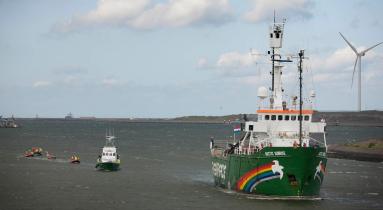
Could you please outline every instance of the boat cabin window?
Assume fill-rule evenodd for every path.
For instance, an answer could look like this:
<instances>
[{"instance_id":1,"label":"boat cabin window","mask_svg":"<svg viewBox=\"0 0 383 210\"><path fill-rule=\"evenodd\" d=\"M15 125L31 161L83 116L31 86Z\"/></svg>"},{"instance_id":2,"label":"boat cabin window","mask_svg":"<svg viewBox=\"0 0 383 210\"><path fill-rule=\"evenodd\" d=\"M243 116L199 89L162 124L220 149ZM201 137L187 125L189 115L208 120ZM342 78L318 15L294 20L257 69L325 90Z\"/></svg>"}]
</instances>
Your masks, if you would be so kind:
<instances>
[{"instance_id":1,"label":"boat cabin window","mask_svg":"<svg viewBox=\"0 0 383 210\"><path fill-rule=\"evenodd\" d=\"M295 121L296 119L296 115L292 115L291 118L292 121Z\"/></svg>"},{"instance_id":2,"label":"boat cabin window","mask_svg":"<svg viewBox=\"0 0 383 210\"><path fill-rule=\"evenodd\" d=\"M305 115L304 118L305 121L309 121L309 118L311 118L307 115Z\"/></svg>"},{"instance_id":3,"label":"boat cabin window","mask_svg":"<svg viewBox=\"0 0 383 210\"><path fill-rule=\"evenodd\" d=\"M272 115L271 118L271 120L276 120L276 115Z\"/></svg>"},{"instance_id":4,"label":"boat cabin window","mask_svg":"<svg viewBox=\"0 0 383 210\"><path fill-rule=\"evenodd\" d=\"M290 117L289 115L285 115L285 121L289 121Z\"/></svg>"},{"instance_id":5,"label":"boat cabin window","mask_svg":"<svg viewBox=\"0 0 383 210\"><path fill-rule=\"evenodd\" d=\"M278 119L279 121L283 120L283 116L282 115L278 115Z\"/></svg>"},{"instance_id":6,"label":"boat cabin window","mask_svg":"<svg viewBox=\"0 0 383 210\"><path fill-rule=\"evenodd\" d=\"M301 121L302 120L302 116L298 115L298 121Z\"/></svg>"},{"instance_id":7,"label":"boat cabin window","mask_svg":"<svg viewBox=\"0 0 383 210\"><path fill-rule=\"evenodd\" d=\"M113 153L113 156L115 156L115 153Z\"/></svg>"},{"instance_id":8,"label":"boat cabin window","mask_svg":"<svg viewBox=\"0 0 383 210\"><path fill-rule=\"evenodd\" d=\"M273 38L273 33L270 33L270 38Z\"/></svg>"},{"instance_id":9,"label":"boat cabin window","mask_svg":"<svg viewBox=\"0 0 383 210\"><path fill-rule=\"evenodd\" d=\"M249 125L248 130L251 131L253 130L253 125Z\"/></svg>"},{"instance_id":10,"label":"boat cabin window","mask_svg":"<svg viewBox=\"0 0 383 210\"><path fill-rule=\"evenodd\" d=\"M270 120L270 115L265 115L265 120Z\"/></svg>"}]
</instances>

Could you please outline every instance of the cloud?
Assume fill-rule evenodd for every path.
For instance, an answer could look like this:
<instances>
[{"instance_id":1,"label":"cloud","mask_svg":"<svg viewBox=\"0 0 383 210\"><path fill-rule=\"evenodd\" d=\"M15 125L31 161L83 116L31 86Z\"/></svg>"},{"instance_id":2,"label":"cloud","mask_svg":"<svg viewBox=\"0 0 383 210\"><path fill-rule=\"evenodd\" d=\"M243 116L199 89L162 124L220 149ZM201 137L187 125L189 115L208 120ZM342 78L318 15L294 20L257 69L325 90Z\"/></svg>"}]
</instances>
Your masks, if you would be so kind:
<instances>
[{"instance_id":1,"label":"cloud","mask_svg":"<svg viewBox=\"0 0 383 210\"><path fill-rule=\"evenodd\" d=\"M356 56L354 52L347 46L335 50L331 53L326 55L311 55L309 60L310 64L310 68L314 71L314 80L317 82L331 82L338 81L342 82L351 80L355 62ZM374 75L378 75L378 70L377 72L376 66L383 65L383 60L382 58L383 54L377 52L373 50L368 52L362 58L362 75L367 75L366 79L372 79ZM366 47L358 47L357 50L361 51L367 48ZM355 80L356 75L354 75L354 84Z\"/></svg>"},{"instance_id":2,"label":"cloud","mask_svg":"<svg viewBox=\"0 0 383 210\"><path fill-rule=\"evenodd\" d=\"M163 27L179 27L191 25L197 25L210 24L217 25L222 24L232 19L231 9L228 0L178 0L169 0L164 3L160 3L152 4L150 0L98 0L97 8L85 14L72 16L69 20L61 23L57 23L53 28L53 32L70 32L85 28L90 28L98 26L121 26L139 29L153 29Z\"/></svg>"},{"instance_id":3,"label":"cloud","mask_svg":"<svg viewBox=\"0 0 383 210\"><path fill-rule=\"evenodd\" d=\"M260 55L256 56L252 56L248 53L234 51L224 53L217 57L214 62L210 62L205 58L200 58L197 62L197 67L208 69L217 74L225 77L234 79L239 83L254 85L262 85L265 81L269 81L269 71L271 68L268 58ZM305 76L308 82L312 80L319 85L329 84L347 87L351 85L351 81L354 64L356 57L354 53L347 45L343 47L336 49L329 53L321 54L311 54L307 52L308 59L304 61L304 69L310 72ZM383 75L383 71L380 71L380 66L383 66L383 54L377 51L371 50L362 58L362 72L363 80L369 81L369 84L378 84ZM294 85L297 80L296 68L296 64L285 65L284 72L282 77L285 86ZM367 47L357 47L358 51L361 51ZM354 76L354 87L356 83L356 73ZM257 55L257 52L252 52Z\"/></svg>"},{"instance_id":4,"label":"cloud","mask_svg":"<svg viewBox=\"0 0 383 210\"><path fill-rule=\"evenodd\" d=\"M63 81L59 83L62 84L66 86L78 86L83 84L85 82L82 79L77 76L70 75L66 76L61 80Z\"/></svg>"},{"instance_id":5,"label":"cloud","mask_svg":"<svg viewBox=\"0 0 383 210\"><path fill-rule=\"evenodd\" d=\"M207 59L203 57L204 58L199 58L199 60L197 62L197 68L203 69L208 68L209 68L209 63Z\"/></svg>"},{"instance_id":6,"label":"cloud","mask_svg":"<svg viewBox=\"0 0 383 210\"><path fill-rule=\"evenodd\" d=\"M307 19L313 16L311 10L314 4L312 0L288 0L290 1L283 0L252 0L254 6L252 10L244 14L245 19L250 22L257 22L268 21L272 19L275 10L277 17L285 17L289 19L296 19L300 18Z\"/></svg>"},{"instance_id":7,"label":"cloud","mask_svg":"<svg viewBox=\"0 0 383 210\"><path fill-rule=\"evenodd\" d=\"M313 55L310 61L313 67L314 68L321 69L321 71L345 70L353 70L354 65L356 57L355 53L347 46L337 49L329 55ZM371 63L372 62L376 62L380 60L379 57L383 56L383 55L378 53L373 50L368 52L362 58L362 65L367 62ZM359 52L367 48L362 46L357 48Z\"/></svg>"},{"instance_id":8,"label":"cloud","mask_svg":"<svg viewBox=\"0 0 383 210\"><path fill-rule=\"evenodd\" d=\"M33 87L36 88L40 87L44 87L52 85L53 84L49 81L37 81L33 83Z\"/></svg>"},{"instance_id":9,"label":"cloud","mask_svg":"<svg viewBox=\"0 0 383 210\"><path fill-rule=\"evenodd\" d=\"M192 0L194 1L186 0L171 0L164 4L158 4L151 8L145 11L140 15L131 21L131 25L136 28L146 29L150 29L160 27L174 27L185 26L195 24L221 24L230 20L231 18L231 10L229 4L227 0Z\"/></svg>"},{"instance_id":10,"label":"cloud","mask_svg":"<svg viewBox=\"0 0 383 210\"><path fill-rule=\"evenodd\" d=\"M234 69L245 67L248 67L254 64L255 62L254 58L248 53L243 54L238 52L227 52L229 53L225 53L220 56L216 63L217 68Z\"/></svg>"},{"instance_id":11,"label":"cloud","mask_svg":"<svg viewBox=\"0 0 383 210\"><path fill-rule=\"evenodd\" d=\"M79 66L72 65L68 65L58 68L54 69L53 72L54 74L63 75L78 75L87 74L88 72L88 70Z\"/></svg>"},{"instance_id":12,"label":"cloud","mask_svg":"<svg viewBox=\"0 0 383 210\"><path fill-rule=\"evenodd\" d=\"M148 0L99 0L97 4L97 8L85 14L81 15L73 15L70 19L60 23L58 23L53 27L53 31L62 33L75 31L84 28L89 28L101 25L126 25L128 21L135 17L144 11L149 5L150 1Z\"/></svg>"},{"instance_id":13,"label":"cloud","mask_svg":"<svg viewBox=\"0 0 383 210\"><path fill-rule=\"evenodd\" d=\"M103 79L101 82L102 85L105 86L109 87L118 85L120 84L119 81L113 78L105 78L107 79Z\"/></svg>"},{"instance_id":14,"label":"cloud","mask_svg":"<svg viewBox=\"0 0 383 210\"><path fill-rule=\"evenodd\" d=\"M200 58L197 62L197 68L211 69L215 71L220 74L227 76L235 76L237 77L249 75L254 75L256 71L255 70L257 63L261 61L262 62L266 60L258 55L251 55L250 52L244 53L236 51L228 52L222 54L218 57L214 63L209 63L206 58ZM254 54L259 54L255 51L253 51Z\"/></svg>"}]
</instances>

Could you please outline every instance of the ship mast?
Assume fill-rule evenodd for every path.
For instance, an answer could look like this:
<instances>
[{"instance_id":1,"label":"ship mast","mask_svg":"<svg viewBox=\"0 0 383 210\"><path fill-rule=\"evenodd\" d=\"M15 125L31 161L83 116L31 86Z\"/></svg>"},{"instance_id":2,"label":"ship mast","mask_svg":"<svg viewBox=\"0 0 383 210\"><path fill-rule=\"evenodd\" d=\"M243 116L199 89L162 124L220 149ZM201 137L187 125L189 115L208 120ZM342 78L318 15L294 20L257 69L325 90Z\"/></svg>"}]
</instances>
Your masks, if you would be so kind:
<instances>
[{"instance_id":1,"label":"ship mast","mask_svg":"<svg viewBox=\"0 0 383 210\"><path fill-rule=\"evenodd\" d=\"M272 77L272 83L271 90L273 94L274 91L274 70L275 62L274 64L275 60L274 61L275 57L275 50L274 48L276 47L271 46L272 50L272 54L271 58L272 62L272 73L271 71ZM273 27L275 27L275 9L274 12L274 16Z\"/></svg>"},{"instance_id":2,"label":"ship mast","mask_svg":"<svg viewBox=\"0 0 383 210\"><path fill-rule=\"evenodd\" d=\"M271 74L272 78L271 92L270 103L270 109L279 110L283 109L283 91L281 78L283 65L281 63L288 62L292 62L289 60L283 60L280 54L280 50L282 47L283 33L285 20L281 23L276 23L274 14L274 23L270 26L269 31L269 44L271 49L271 53L269 50L268 54L271 54L272 68Z\"/></svg>"},{"instance_id":3,"label":"ship mast","mask_svg":"<svg viewBox=\"0 0 383 210\"><path fill-rule=\"evenodd\" d=\"M300 50L299 55L299 90L300 97L299 98L299 118L298 116L299 122L299 145L302 146L302 122L303 118L302 113L302 107L303 103L302 98L302 62L304 58L304 50Z\"/></svg>"}]
</instances>

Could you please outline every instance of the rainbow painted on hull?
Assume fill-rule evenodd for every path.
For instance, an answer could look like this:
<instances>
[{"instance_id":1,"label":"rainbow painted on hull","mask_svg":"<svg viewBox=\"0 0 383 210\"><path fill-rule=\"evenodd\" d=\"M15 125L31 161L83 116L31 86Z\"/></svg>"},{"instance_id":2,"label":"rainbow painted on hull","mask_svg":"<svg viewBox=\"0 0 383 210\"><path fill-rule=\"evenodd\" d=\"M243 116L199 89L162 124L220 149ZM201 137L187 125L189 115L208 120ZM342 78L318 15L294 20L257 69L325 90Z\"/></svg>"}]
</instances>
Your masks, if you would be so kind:
<instances>
[{"instance_id":1,"label":"rainbow painted on hull","mask_svg":"<svg viewBox=\"0 0 383 210\"><path fill-rule=\"evenodd\" d=\"M284 167L278 164L280 163L276 160L272 160L274 162L263 165L252 170L243 175L239 180L237 184L237 190L244 191L249 193L252 192L257 185L265 181L279 178L280 179L284 178L283 177L283 172L282 170Z\"/></svg>"}]
</instances>

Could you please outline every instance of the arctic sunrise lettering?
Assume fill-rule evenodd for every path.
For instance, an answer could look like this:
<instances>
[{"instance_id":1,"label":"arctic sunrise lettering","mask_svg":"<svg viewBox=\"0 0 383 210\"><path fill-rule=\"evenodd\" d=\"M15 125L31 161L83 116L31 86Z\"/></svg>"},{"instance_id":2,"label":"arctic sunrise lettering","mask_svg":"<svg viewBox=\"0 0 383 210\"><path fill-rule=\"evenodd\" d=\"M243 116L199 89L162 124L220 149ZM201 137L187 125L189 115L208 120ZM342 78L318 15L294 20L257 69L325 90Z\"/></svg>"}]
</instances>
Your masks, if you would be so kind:
<instances>
[{"instance_id":1,"label":"arctic sunrise lettering","mask_svg":"<svg viewBox=\"0 0 383 210\"><path fill-rule=\"evenodd\" d=\"M265 152L265 156L269 156L267 157L272 156L286 156L286 155L285 151L277 151L271 152L273 151L269 152Z\"/></svg>"}]
</instances>

